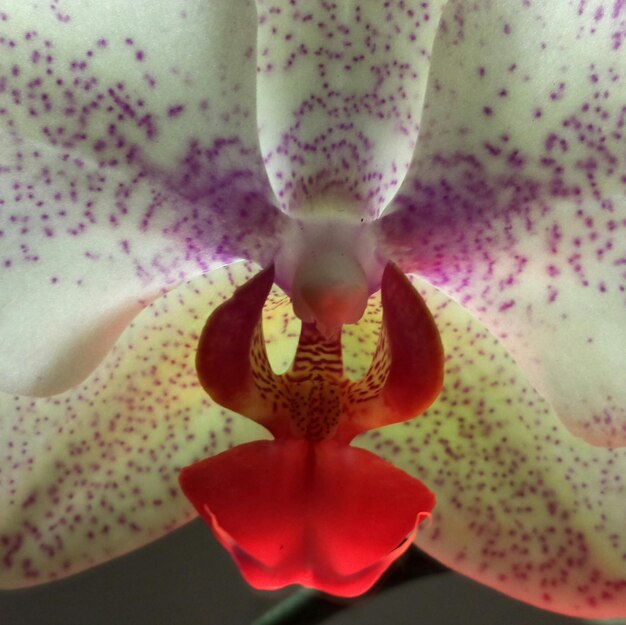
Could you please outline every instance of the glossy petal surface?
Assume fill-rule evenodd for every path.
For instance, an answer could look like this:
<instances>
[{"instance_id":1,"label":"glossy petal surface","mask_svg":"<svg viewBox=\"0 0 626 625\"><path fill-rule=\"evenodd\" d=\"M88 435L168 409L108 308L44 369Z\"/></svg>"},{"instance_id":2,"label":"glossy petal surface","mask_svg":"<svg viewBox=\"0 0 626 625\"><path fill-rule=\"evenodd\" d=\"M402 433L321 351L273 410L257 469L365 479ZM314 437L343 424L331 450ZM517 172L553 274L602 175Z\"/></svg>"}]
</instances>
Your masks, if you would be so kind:
<instances>
[{"instance_id":1,"label":"glossy petal surface","mask_svg":"<svg viewBox=\"0 0 626 625\"><path fill-rule=\"evenodd\" d=\"M418 419L370 433L354 440L423 481L437 496L432 525L422 527L417 538L418 544L450 567L478 581L543 608L579 616L602 617L623 615L626 608L626 541L623 533L626 461L626 451L594 447L568 433L550 407L529 384L499 342L463 308L424 283L419 287L436 319L442 334L447 359L443 390L438 400ZM363 361L375 346L374 318L367 319L348 339L347 352Z\"/></svg>"},{"instance_id":2,"label":"glossy petal surface","mask_svg":"<svg viewBox=\"0 0 626 625\"><path fill-rule=\"evenodd\" d=\"M95 373L75 389L49 399L0 397L0 585L5 588L31 585L63 577L140 546L193 517L192 510L178 489L177 476L181 467L231 446L266 436L262 428L213 404L198 383L194 362L198 337L208 313L252 274L243 267L234 265L197 279L167 294L143 311L123 334ZM271 344L276 334L269 322L267 337Z\"/></svg>"},{"instance_id":3,"label":"glossy petal surface","mask_svg":"<svg viewBox=\"0 0 626 625\"><path fill-rule=\"evenodd\" d=\"M626 134L626 68L625 63L626 5L622 2L579 3L562 1L545 4L507 0L503 2L448 3L437 39L420 139L409 175L390 209L395 212L382 222L390 253L404 269L418 272L476 314L509 349L541 394L548 398L570 431L596 445L613 446L626 445L626 385L624 381L626 333Z\"/></svg>"},{"instance_id":4,"label":"glossy petal surface","mask_svg":"<svg viewBox=\"0 0 626 625\"><path fill-rule=\"evenodd\" d=\"M371 218L377 216L396 191L408 168L418 132L434 37L444 1L436 0L422 3L342 1L326 2L322 0L276 3L269 0L259 0L258 79L258 112L261 144L272 184L284 210L302 215L311 211L350 210Z\"/></svg>"},{"instance_id":5,"label":"glossy petal surface","mask_svg":"<svg viewBox=\"0 0 626 625\"><path fill-rule=\"evenodd\" d=\"M123 329L146 302L188 278L237 258L271 258L277 217L258 146L255 110L255 50L256 12L252 3L160 2L125 2L87 3L77 0L48 3L8 1L0 9L0 322L0 378L4 391L51 395L79 382L94 368Z\"/></svg>"},{"instance_id":6,"label":"glossy petal surface","mask_svg":"<svg viewBox=\"0 0 626 625\"><path fill-rule=\"evenodd\" d=\"M313 443L294 439L287 441L263 441L243 445L184 469L180 478L183 491L234 558L245 578L256 588L273 589L296 583L341 596L355 596L367 591L392 562L406 550L416 526L433 507L435 498L424 485L373 454L330 441Z\"/></svg>"}]
</instances>

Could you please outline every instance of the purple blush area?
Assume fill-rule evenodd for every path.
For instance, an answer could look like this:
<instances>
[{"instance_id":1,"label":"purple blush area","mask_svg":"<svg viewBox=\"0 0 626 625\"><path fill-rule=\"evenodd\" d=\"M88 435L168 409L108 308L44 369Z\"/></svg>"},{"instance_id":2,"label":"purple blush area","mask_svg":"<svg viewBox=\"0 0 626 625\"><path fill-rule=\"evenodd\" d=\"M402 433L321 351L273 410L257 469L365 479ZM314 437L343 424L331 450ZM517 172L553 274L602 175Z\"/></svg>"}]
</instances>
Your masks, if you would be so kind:
<instances>
[{"instance_id":1,"label":"purple blush area","mask_svg":"<svg viewBox=\"0 0 626 625\"><path fill-rule=\"evenodd\" d=\"M20 257L39 258L34 240L43 234L47 237L78 237L90 230L116 230L129 220L143 232L154 231L173 242L204 271L214 255L222 260L258 255L262 246L252 239L273 235L277 216L256 143L253 98L242 97L254 87L254 67L244 58L248 48L233 51L241 55L244 74L233 72L214 77L214 84L201 85L185 66L174 63L164 71L158 58L149 65L146 52L139 48L138 37L102 26L88 43L73 37L85 15L62 21L65 27L46 28L47 22L37 24L38 12L32 11L33 30L25 29L23 15L5 14L0 39L5 68L0 75L0 121L9 141L4 145L0 185L0 205L6 212L4 235L26 252L2 259L19 266ZM221 90L231 97L231 103L212 93ZM157 51L161 42L149 39L142 37ZM144 263L139 271L152 273ZM189 21L178 15L181 26Z\"/></svg>"},{"instance_id":2,"label":"purple blush area","mask_svg":"<svg viewBox=\"0 0 626 625\"><path fill-rule=\"evenodd\" d=\"M13 295L0 320L0 335L5 336L3 360L34 361L43 341L35 339L29 324L44 336L57 335L58 344L47 357L50 362L62 362L72 354L73 345L61 346L64 329L80 326L80 346L95 341L101 325L105 343L92 351L99 354L120 332L122 322L155 297L190 277L241 257L267 263L274 249L283 215L276 209L258 146L255 113L255 65L249 49L256 27L255 12L199 6L186 13L173 5L149 12L140 2L129 8L121 2L87 8L77 1L61 5L67 20L49 8L18 4L3 12L0 22L0 127L4 137L0 150L0 289ZM44 383L48 372L34 368L27 377L10 385L13 391L48 392L78 381L75 377L51 388ZM49 316L26 318L19 311L47 308ZM239 25L235 35L219 26L223 23ZM205 35L212 27L217 32L208 42ZM18 319L24 332L13 331Z\"/></svg>"},{"instance_id":3,"label":"purple blush area","mask_svg":"<svg viewBox=\"0 0 626 625\"><path fill-rule=\"evenodd\" d=\"M390 256L397 259L405 270L419 272L471 310L507 345L537 388L549 399L574 433L597 445L626 445L626 398L623 384L614 373L624 369L623 355L613 348L625 342L623 318L626 294L626 133L626 79L622 52L614 47L615 33L626 29L626 12L618 2L600 16L588 5L557 4L545 15L532 3L502 2L494 13L481 4L471 7L454 1L447 6L437 42L421 132L412 167L380 228ZM487 30L493 34L482 43L479 34ZM509 32L499 26L511 22Z\"/></svg>"}]
</instances>

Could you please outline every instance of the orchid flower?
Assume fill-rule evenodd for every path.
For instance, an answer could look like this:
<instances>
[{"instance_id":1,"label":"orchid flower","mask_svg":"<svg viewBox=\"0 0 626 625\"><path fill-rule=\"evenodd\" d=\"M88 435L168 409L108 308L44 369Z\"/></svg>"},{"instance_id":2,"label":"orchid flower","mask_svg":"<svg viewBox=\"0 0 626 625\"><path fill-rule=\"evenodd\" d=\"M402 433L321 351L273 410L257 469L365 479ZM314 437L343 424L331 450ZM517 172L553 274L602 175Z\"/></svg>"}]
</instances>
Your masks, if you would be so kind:
<instances>
[{"instance_id":1,"label":"orchid flower","mask_svg":"<svg viewBox=\"0 0 626 625\"><path fill-rule=\"evenodd\" d=\"M626 3L622 0L359 2L76 0L6 0L0 8L0 407L0 584L7 589L56 580L131 550L194 518L181 486L252 582L265 587L298 581L348 595L364 590L412 539L444 564L478 581L537 606L577 616L626 616L626 348ZM296 563L296 576L280 558L279 531ZM314 572L303 577L307 548ZM282 495L271 506L267 495L276 487ZM279 528L277 510L292 514ZM346 418L344 405L363 407Z\"/></svg>"}]
</instances>

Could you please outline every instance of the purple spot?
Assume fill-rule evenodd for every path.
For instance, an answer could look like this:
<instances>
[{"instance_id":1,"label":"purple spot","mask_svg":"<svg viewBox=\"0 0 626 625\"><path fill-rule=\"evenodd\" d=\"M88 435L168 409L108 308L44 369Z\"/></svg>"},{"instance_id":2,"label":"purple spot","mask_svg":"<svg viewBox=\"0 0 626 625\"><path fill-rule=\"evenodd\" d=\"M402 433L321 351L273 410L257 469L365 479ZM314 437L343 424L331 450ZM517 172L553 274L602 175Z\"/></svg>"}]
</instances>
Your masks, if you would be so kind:
<instances>
[{"instance_id":1,"label":"purple spot","mask_svg":"<svg viewBox=\"0 0 626 625\"><path fill-rule=\"evenodd\" d=\"M186 107L182 104L178 104L178 105L173 106L168 109L168 117L173 118L175 118L179 116L184 112L185 108Z\"/></svg>"}]
</instances>

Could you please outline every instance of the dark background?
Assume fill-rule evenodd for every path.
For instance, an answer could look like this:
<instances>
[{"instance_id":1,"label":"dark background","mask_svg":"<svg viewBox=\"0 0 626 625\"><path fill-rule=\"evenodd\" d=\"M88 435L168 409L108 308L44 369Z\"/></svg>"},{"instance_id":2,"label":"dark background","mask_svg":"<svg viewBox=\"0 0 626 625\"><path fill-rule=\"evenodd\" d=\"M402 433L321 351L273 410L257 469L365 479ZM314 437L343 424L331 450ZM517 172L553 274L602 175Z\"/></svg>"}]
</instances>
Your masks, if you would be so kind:
<instances>
[{"instance_id":1,"label":"dark background","mask_svg":"<svg viewBox=\"0 0 626 625\"><path fill-rule=\"evenodd\" d=\"M0 592L0 625L250 625L280 599L291 594L287 590L276 593L262 593L246 587L228 556L214 540L209 530L198 520L133 553L62 581L25 590ZM409 582L377 595L324 621L325 625L572 625L592 622L542 612L501 595L454 574L448 573Z\"/></svg>"}]
</instances>

